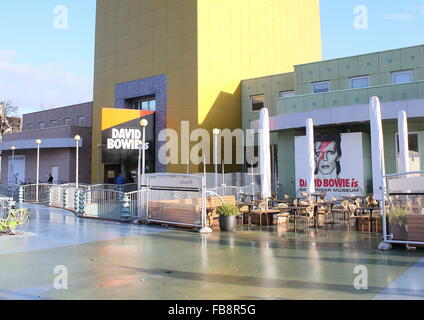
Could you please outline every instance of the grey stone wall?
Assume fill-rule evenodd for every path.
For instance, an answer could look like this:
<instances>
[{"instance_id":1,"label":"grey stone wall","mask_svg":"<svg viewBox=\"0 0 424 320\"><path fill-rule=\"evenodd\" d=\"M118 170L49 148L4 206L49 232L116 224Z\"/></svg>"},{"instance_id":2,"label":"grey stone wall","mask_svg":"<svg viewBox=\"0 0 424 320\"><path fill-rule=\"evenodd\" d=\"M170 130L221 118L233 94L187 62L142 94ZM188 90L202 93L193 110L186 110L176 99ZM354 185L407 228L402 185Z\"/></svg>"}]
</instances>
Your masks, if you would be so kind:
<instances>
[{"instance_id":1,"label":"grey stone wall","mask_svg":"<svg viewBox=\"0 0 424 320\"><path fill-rule=\"evenodd\" d=\"M161 130L166 129L167 91L167 75L161 75L154 77L116 84L115 89L115 108L132 108L132 106L129 102L130 99L151 95L156 95L155 135L156 145L156 161L155 166L156 172L166 172L166 165L161 164L158 160L157 153L163 143L158 143L157 140L158 135Z\"/></svg>"}]
</instances>

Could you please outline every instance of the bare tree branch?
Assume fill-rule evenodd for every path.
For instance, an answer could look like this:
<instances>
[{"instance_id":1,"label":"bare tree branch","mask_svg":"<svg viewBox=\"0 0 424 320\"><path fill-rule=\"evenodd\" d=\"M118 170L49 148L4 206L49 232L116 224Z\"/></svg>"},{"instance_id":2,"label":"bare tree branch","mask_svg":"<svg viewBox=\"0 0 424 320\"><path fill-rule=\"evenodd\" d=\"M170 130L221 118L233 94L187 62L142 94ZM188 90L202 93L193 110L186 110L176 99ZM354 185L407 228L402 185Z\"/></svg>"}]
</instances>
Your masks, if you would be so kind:
<instances>
[{"instance_id":1,"label":"bare tree branch","mask_svg":"<svg viewBox=\"0 0 424 320\"><path fill-rule=\"evenodd\" d=\"M11 101L0 100L0 138L3 134L16 132L21 130L21 121L18 117L18 106L13 105Z\"/></svg>"}]
</instances>

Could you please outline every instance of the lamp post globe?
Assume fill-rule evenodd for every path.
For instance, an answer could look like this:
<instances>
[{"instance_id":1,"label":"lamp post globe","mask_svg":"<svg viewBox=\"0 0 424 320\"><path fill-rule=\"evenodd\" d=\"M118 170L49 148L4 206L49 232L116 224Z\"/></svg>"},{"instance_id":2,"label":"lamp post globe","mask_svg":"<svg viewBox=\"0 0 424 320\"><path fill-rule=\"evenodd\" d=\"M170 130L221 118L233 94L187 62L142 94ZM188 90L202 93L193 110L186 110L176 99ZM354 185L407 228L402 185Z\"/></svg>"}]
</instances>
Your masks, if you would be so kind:
<instances>
[{"instance_id":1,"label":"lamp post globe","mask_svg":"<svg viewBox=\"0 0 424 320\"><path fill-rule=\"evenodd\" d=\"M144 119L143 118L140 122L140 126L144 128L148 126L148 120Z\"/></svg>"}]
</instances>

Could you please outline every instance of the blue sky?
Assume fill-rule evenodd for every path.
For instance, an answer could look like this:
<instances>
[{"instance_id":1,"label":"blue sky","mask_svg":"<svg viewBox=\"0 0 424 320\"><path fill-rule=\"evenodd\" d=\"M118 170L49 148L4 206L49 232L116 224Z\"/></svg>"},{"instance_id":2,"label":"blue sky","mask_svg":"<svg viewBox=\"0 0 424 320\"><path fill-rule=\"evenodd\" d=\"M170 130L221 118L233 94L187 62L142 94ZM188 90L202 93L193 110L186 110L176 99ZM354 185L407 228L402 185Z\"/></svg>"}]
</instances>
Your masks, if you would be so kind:
<instances>
[{"instance_id":1,"label":"blue sky","mask_svg":"<svg viewBox=\"0 0 424 320\"><path fill-rule=\"evenodd\" d=\"M2 0L0 4L1 17L0 22L0 99L11 100L20 107L22 113L58 106L92 100L92 90L94 55L95 17L95 0ZM415 45L424 44L424 0L321 0L321 19L322 25L323 59L329 59ZM64 5L68 10L68 29L54 29L54 22L57 15L53 12L57 5ZM364 5L368 11L368 25L366 29L355 29L354 24L355 17L354 8L359 5Z\"/></svg>"}]
</instances>

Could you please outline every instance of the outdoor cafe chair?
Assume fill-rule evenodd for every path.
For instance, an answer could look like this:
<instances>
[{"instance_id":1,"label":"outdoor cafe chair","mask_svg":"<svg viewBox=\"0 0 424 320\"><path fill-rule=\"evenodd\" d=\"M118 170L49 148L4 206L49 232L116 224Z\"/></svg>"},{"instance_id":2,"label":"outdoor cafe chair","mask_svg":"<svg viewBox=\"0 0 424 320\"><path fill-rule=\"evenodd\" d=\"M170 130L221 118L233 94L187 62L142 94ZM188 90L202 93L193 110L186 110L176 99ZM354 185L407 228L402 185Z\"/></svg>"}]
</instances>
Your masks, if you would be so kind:
<instances>
[{"instance_id":1,"label":"outdoor cafe chair","mask_svg":"<svg viewBox=\"0 0 424 320\"><path fill-rule=\"evenodd\" d=\"M346 221L349 214L349 208L348 210L349 202L348 200L344 200L339 204L337 204L333 205L332 211L333 217L337 215L341 216L342 219L340 219L344 222ZM334 198L332 199L334 204L337 200L337 199Z\"/></svg>"},{"instance_id":2,"label":"outdoor cafe chair","mask_svg":"<svg viewBox=\"0 0 424 320\"><path fill-rule=\"evenodd\" d=\"M316 204L318 205L317 212L317 218L318 220L319 216L324 216L325 223L329 223L333 222L334 218L333 213L332 213L328 204L324 199L320 198L318 198Z\"/></svg>"},{"instance_id":3,"label":"outdoor cafe chair","mask_svg":"<svg viewBox=\"0 0 424 320\"><path fill-rule=\"evenodd\" d=\"M298 222L303 221L304 221L305 225L305 230L309 230L311 222L315 222L316 227L318 227L318 223L315 221L314 221L316 218L314 213L315 208L314 204L310 204L310 205L304 208L302 208L298 214Z\"/></svg>"},{"instance_id":4,"label":"outdoor cafe chair","mask_svg":"<svg viewBox=\"0 0 424 320\"><path fill-rule=\"evenodd\" d=\"M348 227L350 231L351 223L353 221L354 221L354 225L356 225L357 221L362 219L363 217L363 216L358 214L357 205L355 204L348 204L347 209L348 207L348 215L349 213L348 220Z\"/></svg>"},{"instance_id":5,"label":"outdoor cafe chair","mask_svg":"<svg viewBox=\"0 0 424 320\"><path fill-rule=\"evenodd\" d=\"M238 204L240 215L237 217L241 217L241 224L243 227L244 223L244 215L249 213L250 211L250 210L249 206L243 203L239 203L239 206Z\"/></svg>"},{"instance_id":6,"label":"outdoor cafe chair","mask_svg":"<svg viewBox=\"0 0 424 320\"><path fill-rule=\"evenodd\" d=\"M288 224L290 222L290 218L291 216L288 207L289 207L288 204L284 203L279 203L278 206L278 210L279 208L280 212L277 217L282 217L286 218Z\"/></svg>"}]
</instances>

